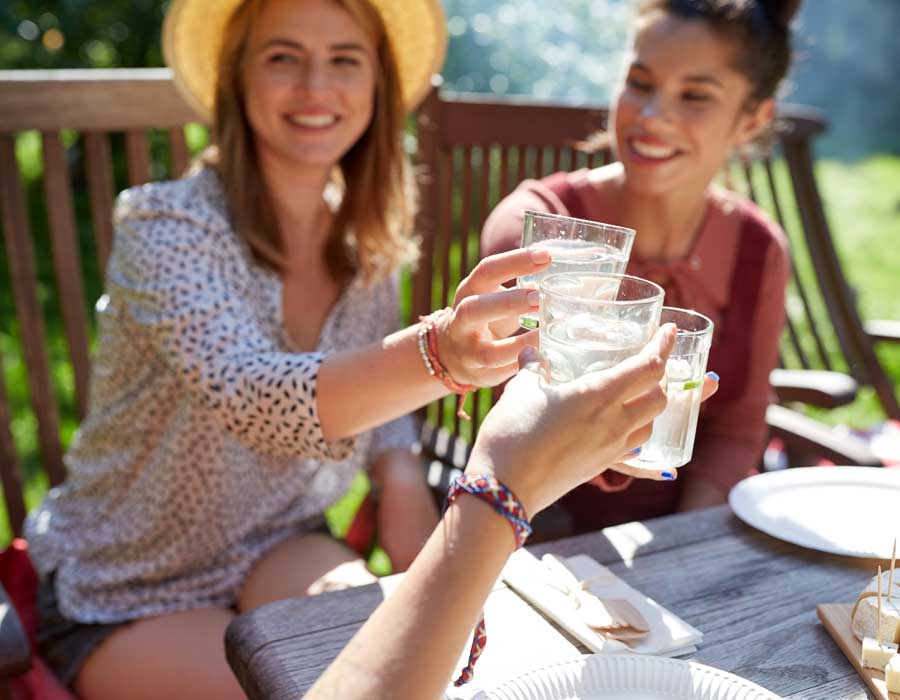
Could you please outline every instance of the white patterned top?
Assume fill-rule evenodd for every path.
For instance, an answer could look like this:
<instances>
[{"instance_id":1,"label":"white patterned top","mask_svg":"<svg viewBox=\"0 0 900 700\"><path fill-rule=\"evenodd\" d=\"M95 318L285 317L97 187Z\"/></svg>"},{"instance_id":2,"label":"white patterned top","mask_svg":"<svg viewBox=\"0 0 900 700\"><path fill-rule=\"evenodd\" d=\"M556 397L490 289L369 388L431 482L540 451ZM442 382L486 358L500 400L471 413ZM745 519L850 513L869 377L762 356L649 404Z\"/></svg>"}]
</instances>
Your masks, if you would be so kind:
<instances>
[{"instance_id":1,"label":"white patterned top","mask_svg":"<svg viewBox=\"0 0 900 700\"><path fill-rule=\"evenodd\" d=\"M66 456L68 478L27 518L26 531L31 556L42 575L55 572L60 611L74 621L108 623L208 606L231 606L246 575L259 558L284 538L321 525L323 510L346 490L354 474L385 448L411 445L416 433L410 416L353 439L326 445L316 411L316 373L326 353L369 344L396 330L398 321L396 281L365 286L358 278L347 288L326 318L316 352L293 353L281 319L281 278L256 263L228 220L223 194L216 173L207 169L183 180L147 185L121 193L115 210L116 234L107 272L106 293L97 305L99 342L93 362L88 413Z\"/></svg>"}]
</instances>

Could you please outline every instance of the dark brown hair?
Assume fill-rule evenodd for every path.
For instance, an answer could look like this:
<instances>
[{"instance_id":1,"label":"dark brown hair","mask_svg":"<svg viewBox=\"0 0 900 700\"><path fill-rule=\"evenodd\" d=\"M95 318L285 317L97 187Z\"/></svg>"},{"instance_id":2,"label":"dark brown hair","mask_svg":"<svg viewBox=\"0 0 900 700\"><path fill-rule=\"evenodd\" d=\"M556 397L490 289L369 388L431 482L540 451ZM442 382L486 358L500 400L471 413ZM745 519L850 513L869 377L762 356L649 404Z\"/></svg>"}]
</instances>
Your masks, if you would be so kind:
<instances>
[{"instance_id":1,"label":"dark brown hair","mask_svg":"<svg viewBox=\"0 0 900 700\"><path fill-rule=\"evenodd\" d=\"M717 34L735 47L736 69L746 77L752 86L747 107L752 108L764 100L774 96L779 84L789 69L792 54L790 22L801 4L801 0L642 0L638 6L638 17L658 10L686 20L696 20L704 22Z\"/></svg>"}]
</instances>

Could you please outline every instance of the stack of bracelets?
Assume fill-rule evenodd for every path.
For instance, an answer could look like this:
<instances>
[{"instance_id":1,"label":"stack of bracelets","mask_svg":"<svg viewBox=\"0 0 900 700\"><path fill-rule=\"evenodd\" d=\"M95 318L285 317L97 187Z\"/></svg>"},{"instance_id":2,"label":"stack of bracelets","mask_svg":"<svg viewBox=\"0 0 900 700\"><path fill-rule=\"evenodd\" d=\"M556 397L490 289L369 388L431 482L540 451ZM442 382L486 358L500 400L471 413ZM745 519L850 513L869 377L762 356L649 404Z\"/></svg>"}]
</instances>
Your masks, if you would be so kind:
<instances>
[{"instance_id":1,"label":"stack of bracelets","mask_svg":"<svg viewBox=\"0 0 900 700\"><path fill-rule=\"evenodd\" d=\"M474 385L463 385L456 382L441 362L438 355L437 336L435 328L435 322L451 312L451 308L444 308L424 317L420 317L421 324L418 333L418 348L428 373L441 381L448 390L460 396L456 415L467 420L470 419L463 408L468 393L476 389Z\"/></svg>"},{"instance_id":2,"label":"stack of bracelets","mask_svg":"<svg viewBox=\"0 0 900 700\"><path fill-rule=\"evenodd\" d=\"M510 489L490 475L463 474L453 482L447 496L446 506L450 505L461 493L467 493L475 496L484 501L507 520L512 528L516 541L517 548L522 547L532 531L525 509ZM475 664L482 653L486 644L486 629L483 611L475 630L467 664L454 684L458 687L472 680Z\"/></svg>"}]
</instances>

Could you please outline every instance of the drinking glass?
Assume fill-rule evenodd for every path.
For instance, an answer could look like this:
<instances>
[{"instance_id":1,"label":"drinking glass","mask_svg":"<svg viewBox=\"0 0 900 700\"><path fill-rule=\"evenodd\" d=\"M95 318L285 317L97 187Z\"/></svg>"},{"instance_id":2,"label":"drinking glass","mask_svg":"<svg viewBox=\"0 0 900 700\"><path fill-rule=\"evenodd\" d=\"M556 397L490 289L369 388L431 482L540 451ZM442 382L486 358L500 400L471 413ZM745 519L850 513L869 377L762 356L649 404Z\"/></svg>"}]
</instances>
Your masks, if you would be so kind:
<instances>
[{"instance_id":1,"label":"drinking glass","mask_svg":"<svg viewBox=\"0 0 900 700\"><path fill-rule=\"evenodd\" d=\"M650 339L658 328L664 293L663 289L655 283L628 275L584 272L570 272L545 276L540 283L540 350L550 364L550 383L562 383L592 371L603 370L639 352Z\"/></svg>"},{"instance_id":2,"label":"drinking glass","mask_svg":"<svg viewBox=\"0 0 900 700\"><path fill-rule=\"evenodd\" d=\"M659 323L674 323L677 328L676 341L666 365L667 395L667 407L654 421L651 436L638 456L626 462L633 466L655 469L679 467L688 463L692 456L707 361L713 334L714 323L705 316L693 311L669 307L663 307Z\"/></svg>"},{"instance_id":3,"label":"drinking glass","mask_svg":"<svg viewBox=\"0 0 900 700\"><path fill-rule=\"evenodd\" d=\"M519 277L517 283L518 288L536 288L546 275L567 272L588 272L621 274L625 272L635 235L635 230L607 224L540 212L526 211L521 243L521 247L534 247L548 250L552 257L551 266L540 273ZM538 318L534 313L520 316L520 326L532 330L538 326Z\"/></svg>"}]
</instances>

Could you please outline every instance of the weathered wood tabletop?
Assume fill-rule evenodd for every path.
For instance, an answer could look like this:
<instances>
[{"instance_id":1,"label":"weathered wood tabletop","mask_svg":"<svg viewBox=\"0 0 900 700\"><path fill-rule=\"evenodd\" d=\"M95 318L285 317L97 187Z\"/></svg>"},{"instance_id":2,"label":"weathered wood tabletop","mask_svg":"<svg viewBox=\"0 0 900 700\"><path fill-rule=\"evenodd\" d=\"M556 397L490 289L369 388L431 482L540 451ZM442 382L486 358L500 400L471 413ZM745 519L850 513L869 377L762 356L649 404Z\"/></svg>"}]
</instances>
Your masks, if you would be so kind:
<instances>
[{"instance_id":1,"label":"weathered wood tabletop","mask_svg":"<svg viewBox=\"0 0 900 700\"><path fill-rule=\"evenodd\" d=\"M823 554L779 541L741 523L726 506L620 526L600 532L538 545L530 549L537 555L549 552L562 556L587 554L703 632L704 641L692 659L748 678L789 700L870 700L865 685L817 619L815 607L818 603L854 601L875 569L875 562ZM297 700L312 684L382 600L380 587L372 586L274 603L237 618L228 629L226 644L229 662L251 700Z\"/></svg>"}]
</instances>

